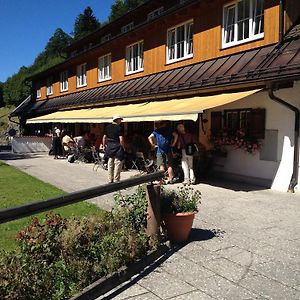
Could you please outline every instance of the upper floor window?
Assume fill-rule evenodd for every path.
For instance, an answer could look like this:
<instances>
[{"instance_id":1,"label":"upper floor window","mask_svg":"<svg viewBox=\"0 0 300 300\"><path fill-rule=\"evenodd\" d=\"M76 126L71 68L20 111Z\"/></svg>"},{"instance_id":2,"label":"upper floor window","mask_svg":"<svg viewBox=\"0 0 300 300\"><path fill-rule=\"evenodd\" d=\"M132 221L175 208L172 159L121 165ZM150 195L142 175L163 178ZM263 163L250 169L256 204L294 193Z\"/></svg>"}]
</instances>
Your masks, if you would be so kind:
<instances>
[{"instance_id":1,"label":"upper floor window","mask_svg":"<svg viewBox=\"0 0 300 300\"><path fill-rule=\"evenodd\" d=\"M100 57L98 61L98 78L99 82L111 79L111 54L107 54L107 55Z\"/></svg>"},{"instance_id":2,"label":"upper floor window","mask_svg":"<svg viewBox=\"0 0 300 300\"><path fill-rule=\"evenodd\" d=\"M133 29L134 25L134 22L132 22L124 26L122 26L121 31L123 33L125 33Z\"/></svg>"},{"instance_id":3,"label":"upper floor window","mask_svg":"<svg viewBox=\"0 0 300 300\"><path fill-rule=\"evenodd\" d=\"M228 5L224 6L223 19L223 37L222 44L223 48L228 47L246 42L260 38L264 37L264 0L236 0Z\"/></svg>"},{"instance_id":4,"label":"upper floor window","mask_svg":"<svg viewBox=\"0 0 300 300\"><path fill-rule=\"evenodd\" d=\"M104 43L110 40L111 38L111 34L108 34L102 37L101 38L101 43Z\"/></svg>"},{"instance_id":5,"label":"upper floor window","mask_svg":"<svg viewBox=\"0 0 300 300\"><path fill-rule=\"evenodd\" d=\"M141 71L143 71L144 67L143 48L143 41L140 41L136 43L128 46L127 45L126 52L126 75L134 73Z\"/></svg>"},{"instance_id":6,"label":"upper floor window","mask_svg":"<svg viewBox=\"0 0 300 300\"><path fill-rule=\"evenodd\" d=\"M48 78L47 80L46 87L46 93L47 97L48 95L52 95L53 93L53 80L52 78Z\"/></svg>"},{"instance_id":7,"label":"upper floor window","mask_svg":"<svg viewBox=\"0 0 300 300\"><path fill-rule=\"evenodd\" d=\"M184 59L193 57L193 21L190 21L183 24L178 25L175 27L169 29L167 35L167 63L172 63Z\"/></svg>"},{"instance_id":8,"label":"upper floor window","mask_svg":"<svg viewBox=\"0 0 300 300\"><path fill-rule=\"evenodd\" d=\"M60 91L63 92L68 90L68 71L64 71L60 73Z\"/></svg>"},{"instance_id":9,"label":"upper floor window","mask_svg":"<svg viewBox=\"0 0 300 300\"><path fill-rule=\"evenodd\" d=\"M152 20L160 16L163 12L164 11L164 7L161 7L157 9L152 11L153 12L148 13L147 18L147 20Z\"/></svg>"},{"instance_id":10,"label":"upper floor window","mask_svg":"<svg viewBox=\"0 0 300 300\"><path fill-rule=\"evenodd\" d=\"M36 97L39 98L41 97L41 87L39 82L36 86Z\"/></svg>"},{"instance_id":11,"label":"upper floor window","mask_svg":"<svg viewBox=\"0 0 300 300\"><path fill-rule=\"evenodd\" d=\"M82 64L77 66L77 87L82 87L87 85L86 67L86 63Z\"/></svg>"}]
</instances>

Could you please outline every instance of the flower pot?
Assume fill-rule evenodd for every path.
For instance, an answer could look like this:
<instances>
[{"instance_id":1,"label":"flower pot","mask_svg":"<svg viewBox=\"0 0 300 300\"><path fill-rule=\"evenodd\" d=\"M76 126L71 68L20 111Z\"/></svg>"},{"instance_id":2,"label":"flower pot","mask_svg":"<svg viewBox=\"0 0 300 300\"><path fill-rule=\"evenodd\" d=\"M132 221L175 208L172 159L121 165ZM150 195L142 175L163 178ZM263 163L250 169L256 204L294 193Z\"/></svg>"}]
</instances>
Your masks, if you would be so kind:
<instances>
[{"instance_id":1,"label":"flower pot","mask_svg":"<svg viewBox=\"0 0 300 300\"><path fill-rule=\"evenodd\" d=\"M191 212L193 213L186 213L168 214L164 214L163 217L166 227L168 236L171 241L173 241L182 242L187 240L189 236L193 223L194 218L195 216L195 212Z\"/></svg>"}]
</instances>

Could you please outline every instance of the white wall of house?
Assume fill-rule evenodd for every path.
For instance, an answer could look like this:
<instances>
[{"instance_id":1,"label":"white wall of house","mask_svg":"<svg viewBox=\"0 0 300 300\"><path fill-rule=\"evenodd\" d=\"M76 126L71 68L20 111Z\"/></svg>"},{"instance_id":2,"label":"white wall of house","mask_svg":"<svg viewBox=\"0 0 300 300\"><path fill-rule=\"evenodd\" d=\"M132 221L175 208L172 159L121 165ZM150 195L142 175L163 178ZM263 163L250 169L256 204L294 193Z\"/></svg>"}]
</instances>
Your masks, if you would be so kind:
<instances>
[{"instance_id":1,"label":"white wall of house","mask_svg":"<svg viewBox=\"0 0 300 300\"><path fill-rule=\"evenodd\" d=\"M204 116L209 122L204 125L206 129L206 135L201 131L200 141L209 147L210 125L210 113L213 111L222 111L228 109L259 108L266 108L266 130L278 130L277 149L273 149L277 152L277 159L270 161L261 159L259 152L254 155L248 153L241 149L234 149L227 145L228 151L227 158L216 157L214 170L225 176L242 180L246 180L265 185L270 185L272 189L283 191L287 191L293 171L294 132L294 125L295 117L294 112L279 104L271 100L265 90L258 93L227 105L221 106L204 112ZM276 91L275 95L299 108L300 108L300 81L294 83L294 88L283 89ZM262 140L262 144L266 143L266 140Z\"/></svg>"}]
</instances>

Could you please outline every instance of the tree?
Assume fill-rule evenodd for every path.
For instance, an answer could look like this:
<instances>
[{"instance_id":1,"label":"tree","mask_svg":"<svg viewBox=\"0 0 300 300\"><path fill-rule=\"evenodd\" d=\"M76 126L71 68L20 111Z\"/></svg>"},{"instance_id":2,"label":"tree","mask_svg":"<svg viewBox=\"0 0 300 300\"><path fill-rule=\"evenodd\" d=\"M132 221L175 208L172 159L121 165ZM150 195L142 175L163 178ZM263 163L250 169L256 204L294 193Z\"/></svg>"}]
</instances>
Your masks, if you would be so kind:
<instances>
[{"instance_id":1,"label":"tree","mask_svg":"<svg viewBox=\"0 0 300 300\"><path fill-rule=\"evenodd\" d=\"M60 28L57 28L55 32L51 38L49 40L45 48L45 54L49 57L62 55L61 54L64 48L68 46L72 40L71 36L70 36L66 33Z\"/></svg>"},{"instance_id":2,"label":"tree","mask_svg":"<svg viewBox=\"0 0 300 300\"><path fill-rule=\"evenodd\" d=\"M29 76L28 69L28 68L24 66L19 69L18 73L17 73L8 78L3 87L3 99L6 105L14 105L16 106L22 102L30 93L31 88L30 85L26 85L24 81L25 81L25 78Z\"/></svg>"},{"instance_id":3,"label":"tree","mask_svg":"<svg viewBox=\"0 0 300 300\"><path fill-rule=\"evenodd\" d=\"M93 14L93 10L89 6L84 10L83 14L79 14L76 19L75 22L73 35L74 33L74 40L77 40L96 30L101 26L99 21L97 19Z\"/></svg>"},{"instance_id":4,"label":"tree","mask_svg":"<svg viewBox=\"0 0 300 300\"><path fill-rule=\"evenodd\" d=\"M127 12L131 10L144 3L147 0L115 0L115 2L111 7L111 12L109 18L110 21L112 21L119 17L123 15Z\"/></svg>"},{"instance_id":5,"label":"tree","mask_svg":"<svg viewBox=\"0 0 300 300\"><path fill-rule=\"evenodd\" d=\"M4 83L0 82L0 107L4 106L3 95L3 84Z\"/></svg>"}]
</instances>

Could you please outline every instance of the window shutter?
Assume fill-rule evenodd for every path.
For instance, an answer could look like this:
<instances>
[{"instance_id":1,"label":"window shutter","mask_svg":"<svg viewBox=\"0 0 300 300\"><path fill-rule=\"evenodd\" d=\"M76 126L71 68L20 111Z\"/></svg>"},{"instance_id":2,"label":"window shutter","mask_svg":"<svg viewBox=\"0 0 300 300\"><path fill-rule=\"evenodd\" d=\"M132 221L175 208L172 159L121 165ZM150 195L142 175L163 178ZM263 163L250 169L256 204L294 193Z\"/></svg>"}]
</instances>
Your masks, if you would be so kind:
<instances>
[{"instance_id":1,"label":"window shutter","mask_svg":"<svg viewBox=\"0 0 300 300\"><path fill-rule=\"evenodd\" d=\"M251 136L252 136L258 139L264 139L265 137L265 126L266 110L264 109L258 108L260 109L253 109L251 115L251 125L250 132Z\"/></svg>"},{"instance_id":2,"label":"window shutter","mask_svg":"<svg viewBox=\"0 0 300 300\"><path fill-rule=\"evenodd\" d=\"M222 112L211 112L211 135L214 136L215 136L221 131L222 127Z\"/></svg>"}]
</instances>

